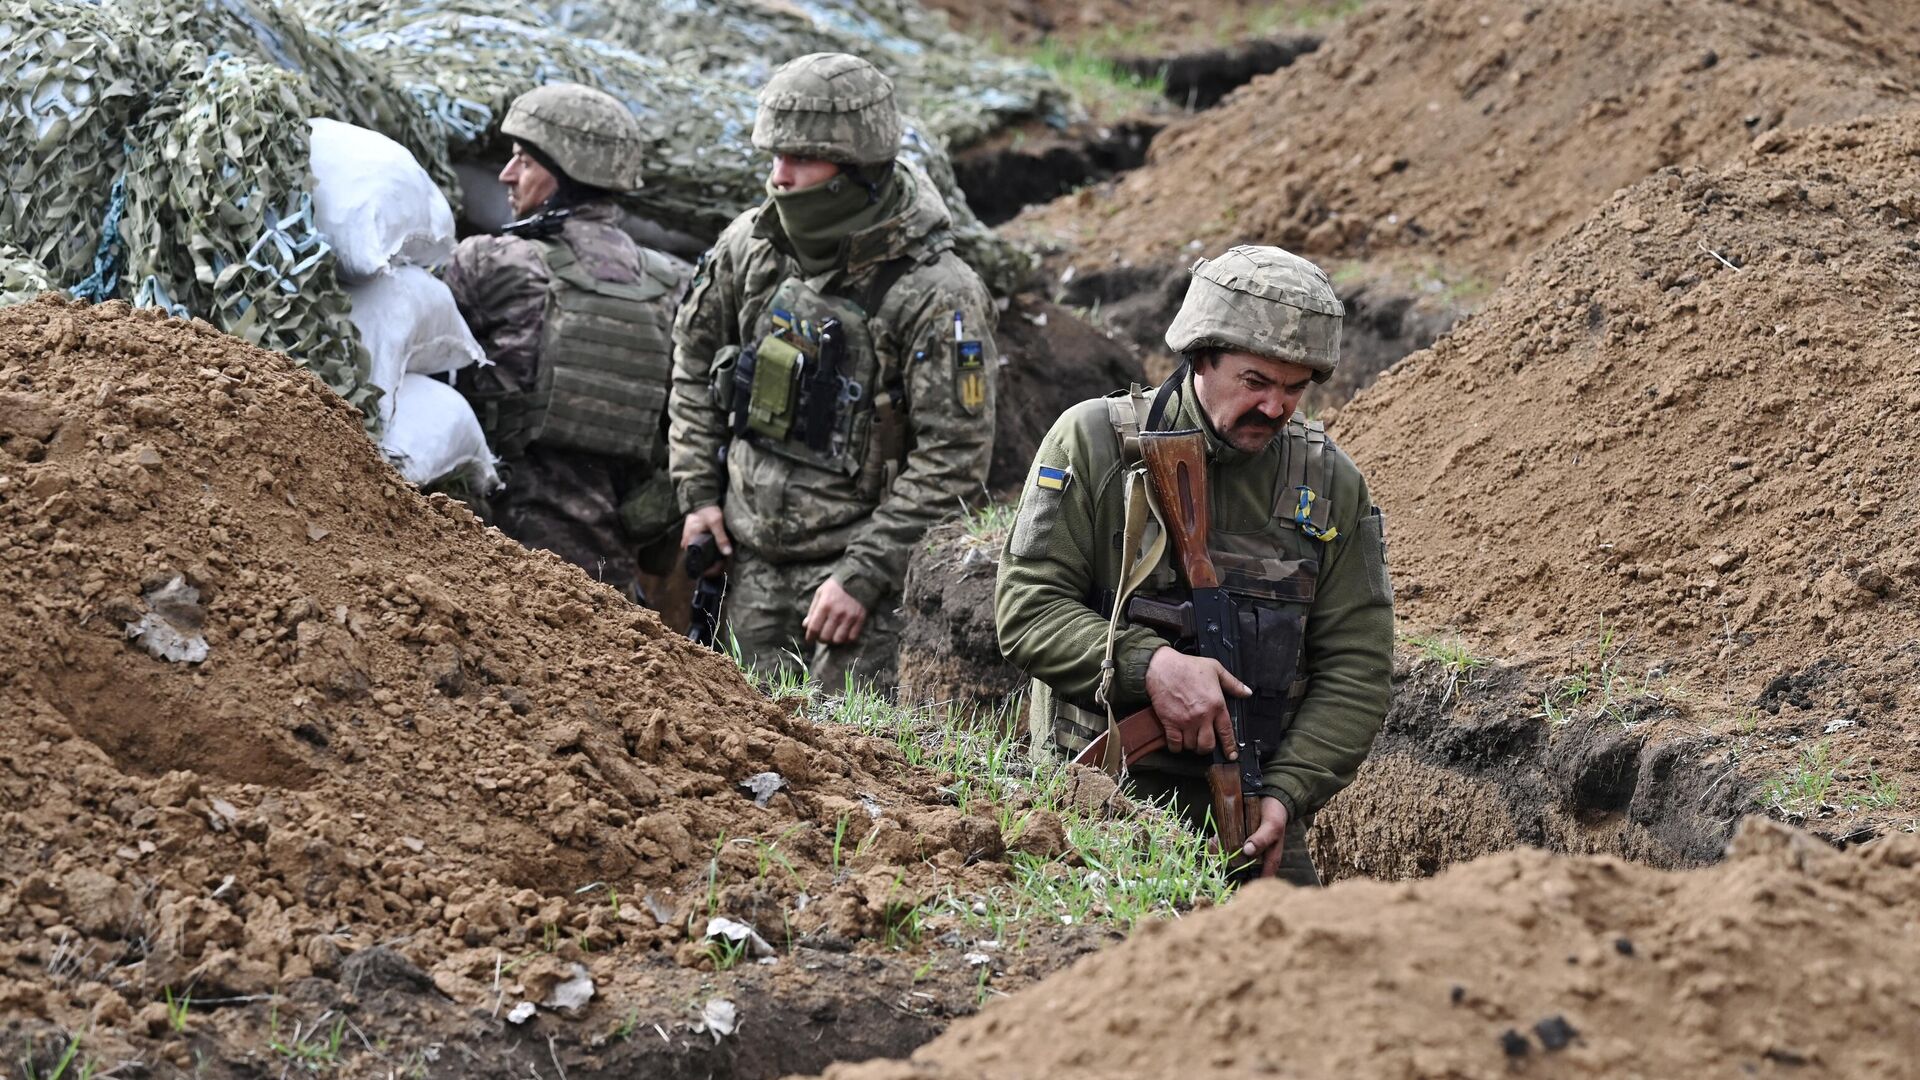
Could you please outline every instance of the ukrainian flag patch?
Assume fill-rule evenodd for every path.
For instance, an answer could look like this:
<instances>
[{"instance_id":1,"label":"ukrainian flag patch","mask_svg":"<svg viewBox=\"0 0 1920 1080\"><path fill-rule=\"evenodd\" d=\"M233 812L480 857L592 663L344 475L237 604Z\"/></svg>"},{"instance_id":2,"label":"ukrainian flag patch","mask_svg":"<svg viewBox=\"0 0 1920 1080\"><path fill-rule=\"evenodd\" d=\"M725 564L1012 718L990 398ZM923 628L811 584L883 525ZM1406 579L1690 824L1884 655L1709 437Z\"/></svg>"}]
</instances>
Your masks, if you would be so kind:
<instances>
[{"instance_id":1,"label":"ukrainian flag patch","mask_svg":"<svg viewBox=\"0 0 1920 1080\"><path fill-rule=\"evenodd\" d=\"M1036 470L1035 486L1042 489L1056 491L1064 491L1069 485L1072 478L1071 467L1062 468L1041 465Z\"/></svg>"}]
</instances>

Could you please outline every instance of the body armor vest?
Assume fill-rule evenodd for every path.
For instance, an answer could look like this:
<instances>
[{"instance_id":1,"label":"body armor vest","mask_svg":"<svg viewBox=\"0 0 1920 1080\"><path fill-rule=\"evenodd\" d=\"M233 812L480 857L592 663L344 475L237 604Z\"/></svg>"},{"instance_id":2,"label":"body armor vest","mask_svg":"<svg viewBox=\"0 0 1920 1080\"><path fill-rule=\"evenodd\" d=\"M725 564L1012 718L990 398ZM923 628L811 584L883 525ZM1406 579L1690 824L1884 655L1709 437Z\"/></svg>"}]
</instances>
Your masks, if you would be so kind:
<instances>
[{"instance_id":1,"label":"body armor vest","mask_svg":"<svg viewBox=\"0 0 1920 1080\"><path fill-rule=\"evenodd\" d=\"M671 295L678 281L670 266L659 254L640 248L641 280L629 283L599 280L587 273L563 238L533 239L550 274L535 387L488 402L482 416L490 442L503 457L515 456L532 444L628 459L648 459L657 441L671 378Z\"/></svg>"},{"instance_id":2,"label":"body armor vest","mask_svg":"<svg viewBox=\"0 0 1920 1080\"><path fill-rule=\"evenodd\" d=\"M1222 506L1217 487L1210 486L1213 513L1208 548L1226 590L1234 600L1239 622L1240 671L1233 673L1255 692L1246 702L1246 719L1274 736L1261 741L1273 746L1304 696L1311 673L1302 670L1307 621L1315 596L1336 493L1331 488L1333 470L1323 423L1295 419L1279 436L1284 457L1269 502L1259 507ZM1107 716L1050 694L1055 747L1071 757L1107 729ZM1144 398L1121 394L1108 399L1109 414L1126 468L1139 464L1139 414ZM1163 554L1135 594L1177 603L1185 599L1170 551Z\"/></svg>"}]
</instances>

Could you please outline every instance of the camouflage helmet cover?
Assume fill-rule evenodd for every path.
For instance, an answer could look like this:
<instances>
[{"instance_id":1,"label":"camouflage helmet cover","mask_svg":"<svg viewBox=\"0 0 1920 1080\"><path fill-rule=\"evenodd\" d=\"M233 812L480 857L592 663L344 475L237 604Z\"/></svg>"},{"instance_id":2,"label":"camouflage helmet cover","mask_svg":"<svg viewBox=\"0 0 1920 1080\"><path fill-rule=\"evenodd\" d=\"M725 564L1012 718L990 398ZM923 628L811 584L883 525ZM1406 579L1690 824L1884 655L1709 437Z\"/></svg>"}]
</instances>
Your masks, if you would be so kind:
<instances>
[{"instance_id":1,"label":"camouflage helmet cover","mask_svg":"<svg viewBox=\"0 0 1920 1080\"><path fill-rule=\"evenodd\" d=\"M1165 334L1166 345L1178 354L1205 347L1239 351L1301 364L1314 372L1314 382L1325 382L1337 365L1343 308L1327 275L1313 263L1277 247L1241 245L1214 259L1198 259L1190 270L1192 277L1180 310Z\"/></svg>"},{"instance_id":2,"label":"camouflage helmet cover","mask_svg":"<svg viewBox=\"0 0 1920 1080\"><path fill-rule=\"evenodd\" d=\"M513 101L501 126L502 134L534 145L577 182L617 192L635 191L644 186L641 175L642 135L638 121L623 103L603 91L573 83L550 83L524 93Z\"/></svg>"},{"instance_id":3,"label":"camouflage helmet cover","mask_svg":"<svg viewBox=\"0 0 1920 1080\"><path fill-rule=\"evenodd\" d=\"M752 134L753 145L764 151L858 165L877 165L893 160L898 154L902 131L891 80L866 60L844 53L813 53L794 59L778 67L758 96L759 105Z\"/></svg>"}]
</instances>

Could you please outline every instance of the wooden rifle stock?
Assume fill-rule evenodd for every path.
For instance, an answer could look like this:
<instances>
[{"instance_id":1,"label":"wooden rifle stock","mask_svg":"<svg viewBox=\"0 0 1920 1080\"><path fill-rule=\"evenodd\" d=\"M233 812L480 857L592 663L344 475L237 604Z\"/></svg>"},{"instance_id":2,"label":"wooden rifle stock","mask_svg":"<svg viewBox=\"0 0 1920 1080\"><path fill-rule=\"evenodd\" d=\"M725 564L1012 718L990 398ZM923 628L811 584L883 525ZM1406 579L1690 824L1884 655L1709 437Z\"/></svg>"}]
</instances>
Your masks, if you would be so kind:
<instances>
[{"instance_id":1,"label":"wooden rifle stock","mask_svg":"<svg viewBox=\"0 0 1920 1080\"><path fill-rule=\"evenodd\" d=\"M1211 528L1205 437L1199 430L1141 433L1139 441L1144 465L1185 584L1192 593L1191 616L1198 653L1216 660L1229 672L1238 677L1237 619L1207 547ZM1207 774L1214 820L1223 854L1234 859L1260 821L1258 797L1260 770L1247 740L1243 706L1233 697L1226 698L1239 760L1227 760L1228 747L1216 746ZM1165 745L1165 736L1157 717L1148 708L1119 722L1123 758L1128 764ZM1105 756L1107 735L1103 735L1077 759L1099 763ZM1236 876L1258 874L1258 865L1238 868Z\"/></svg>"}]
</instances>

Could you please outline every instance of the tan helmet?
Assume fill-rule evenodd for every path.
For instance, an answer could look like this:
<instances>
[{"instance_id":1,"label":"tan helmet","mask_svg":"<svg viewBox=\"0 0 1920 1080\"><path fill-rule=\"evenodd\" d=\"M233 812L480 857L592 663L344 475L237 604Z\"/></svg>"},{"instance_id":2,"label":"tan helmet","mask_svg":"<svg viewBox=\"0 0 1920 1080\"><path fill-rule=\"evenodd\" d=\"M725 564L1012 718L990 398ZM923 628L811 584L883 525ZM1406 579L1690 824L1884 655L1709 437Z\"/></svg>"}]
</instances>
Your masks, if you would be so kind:
<instances>
[{"instance_id":1,"label":"tan helmet","mask_svg":"<svg viewBox=\"0 0 1920 1080\"><path fill-rule=\"evenodd\" d=\"M1214 259L1198 259L1190 270L1192 277L1181 308L1164 336L1167 346L1178 354L1199 348L1220 348L1293 362L1311 368L1314 382L1325 382L1337 365L1344 308L1326 274L1312 262L1277 247L1241 245Z\"/></svg>"},{"instance_id":2,"label":"tan helmet","mask_svg":"<svg viewBox=\"0 0 1920 1080\"><path fill-rule=\"evenodd\" d=\"M522 94L512 102L500 129L505 135L534 145L574 181L617 192L641 189L642 131L633 114L613 95L580 84L549 83Z\"/></svg>"},{"instance_id":3,"label":"tan helmet","mask_svg":"<svg viewBox=\"0 0 1920 1080\"><path fill-rule=\"evenodd\" d=\"M865 59L842 53L813 53L794 59L778 67L758 96L759 106L752 134L753 144L763 151L857 165L876 165L891 161L898 155L902 131L891 80Z\"/></svg>"}]
</instances>

